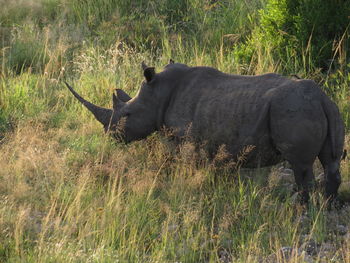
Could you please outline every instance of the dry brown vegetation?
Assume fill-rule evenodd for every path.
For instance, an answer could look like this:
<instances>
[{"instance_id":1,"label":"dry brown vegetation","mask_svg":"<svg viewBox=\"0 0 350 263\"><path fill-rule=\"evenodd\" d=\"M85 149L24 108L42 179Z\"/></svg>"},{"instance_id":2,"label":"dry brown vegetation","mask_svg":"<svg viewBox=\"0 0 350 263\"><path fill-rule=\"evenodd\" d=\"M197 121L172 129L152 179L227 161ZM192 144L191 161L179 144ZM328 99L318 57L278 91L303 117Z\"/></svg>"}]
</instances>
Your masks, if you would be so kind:
<instances>
[{"instance_id":1,"label":"dry brown vegetation","mask_svg":"<svg viewBox=\"0 0 350 263\"><path fill-rule=\"evenodd\" d=\"M256 74L274 71L314 79L338 104L347 128L346 149L350 146L349 128L350 80L346 38L334 39L334 61L327 72L314 66L307 49L301 56L291 55L288 63L274 54L274 49L256 41L249 42L253 51L251 60L245 64L236 58L236 48L246 40L255 26L259 24L259 9L264 7L265 1L247 1L239 0L221 1L169 1L159 4L162 14L157 13L158 6L151 0L143 10L148 16L123 17L123 10L131 4L136 11L144 7L142 1L123 1L101 0L84 6L78 1L52 0L30 1L0 1L0 33L1 37L0 76L0 262L290 262L350 262L350 206L328 210L319 189L313 192L309 208L301 207L296 200L294 180L287 163L271 168L249 170L239 169L240 163L227 162L227 153L223 147L212 163L208 161L205 151L196 149L189 141L177 147L164 135L154 134L145 140L127 145L115 143L81 105L77 103L61 83L63 79L68 80L84 97L102 106L110 106L112 90L118 87L135 96L143 77L139 64L144 60L153 65L160 71L170 58L191 65L210 65L223 71L239 74ZM350 164L347 158L342 163L343 182L340 188L341 198L350 200ZM184 3L184 10L174 13L173 3ZM320 165L316 163L314 169L316 176L322 181ZM249 148L244 150L239 161L243 162Z\"/></svg>"}]
</instances>

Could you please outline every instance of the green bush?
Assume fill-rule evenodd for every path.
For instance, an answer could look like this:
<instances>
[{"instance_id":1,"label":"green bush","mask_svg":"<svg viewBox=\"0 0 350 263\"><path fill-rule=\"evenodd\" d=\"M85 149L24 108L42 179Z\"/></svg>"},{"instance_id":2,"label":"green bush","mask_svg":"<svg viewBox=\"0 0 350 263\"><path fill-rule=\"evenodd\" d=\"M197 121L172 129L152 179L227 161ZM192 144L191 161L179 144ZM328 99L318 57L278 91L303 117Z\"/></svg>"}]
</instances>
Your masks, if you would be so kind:
<instances>
[{"instance_id":1,"label":"green bush","mask_svg":"<svg viewBox=\"0 0 350 263\"><path fill-rule=\"evenodd\" d=\"M350 0L334 0L330 1L326 0L268 0L265 8L260 10L261 18L259 26L255 29L251 39L247 45L251 45L256 46L256 43L260 43L263 48L268 48L273 51L273 54L278 57L285 63L290 60L290 56L297 56L299 60L305 59L310 61L311 66L320 67L326 70L330 65L330 61L333 57L335 53L335 49L334 44L342 39L343 34L348 34L347 29L349 25L350 4ZM244 46L250 56L252 50Z\"/></svg>"}]
</instances>

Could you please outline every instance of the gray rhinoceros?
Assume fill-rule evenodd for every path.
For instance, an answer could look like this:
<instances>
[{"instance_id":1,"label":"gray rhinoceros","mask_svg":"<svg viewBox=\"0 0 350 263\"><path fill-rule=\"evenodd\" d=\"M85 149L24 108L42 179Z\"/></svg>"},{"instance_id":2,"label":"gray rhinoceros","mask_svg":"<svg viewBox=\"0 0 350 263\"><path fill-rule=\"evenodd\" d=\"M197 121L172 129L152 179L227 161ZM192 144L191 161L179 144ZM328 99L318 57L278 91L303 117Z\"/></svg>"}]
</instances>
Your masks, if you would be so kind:
<instances>
[{"instance_id":1,"label":"gray rhinoceros","mask_svg":"<svg viewBox=\"0 0 350 263\"><path fill-rule=\"evenodd\" d=\"M165 128L172 130L176 138L191 137L196 142L206 142L208 152L214 155L220 146L225 145L227 152L235 159L246 146L255 146L242 167L257 167L270 166L286 160L291 164L297 185L301 192L303 201L307 202L309 189L314 180L312 167L317 156L321 162L325 172L326 181L325 188L326 196L332 199L336 196L341 180L339 169L344 143L344 126L338 108L312 80L299 79L293 80L273 73L255 76L246 76L226 74L210 67L192 67L171 61L162 72L156 73L154 68L142 64L145 79L137 95L133 99L119 88L113 96L113 109L101 108L87 101L80 96L66 83L73 95L94 114L97 120L103 124L105 131L114 131L121 125L123 129L114 137L125 142L143 139L155 131Z\"/></svg>"}]
</instances>

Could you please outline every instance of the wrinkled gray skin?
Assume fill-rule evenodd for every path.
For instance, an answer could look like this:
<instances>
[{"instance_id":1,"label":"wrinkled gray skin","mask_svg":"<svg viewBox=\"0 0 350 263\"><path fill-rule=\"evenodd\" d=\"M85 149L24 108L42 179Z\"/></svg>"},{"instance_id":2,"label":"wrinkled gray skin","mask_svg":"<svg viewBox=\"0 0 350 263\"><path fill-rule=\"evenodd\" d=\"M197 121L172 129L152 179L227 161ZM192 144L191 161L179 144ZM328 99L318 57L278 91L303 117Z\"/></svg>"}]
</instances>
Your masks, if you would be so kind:
<instances>
[{"instance_id":1,"label":"wrinkled gray skin","mask_svg":"<svg viewBox=\"0 0 350 263\"><path fill-rule=\"evenodd\" d=\"M164 128L171 129L177 138L190 137L199 144L205 141L209 154L214 155L220 145L224 145L233 158L237 157L245 146L251 145L255 147L242 167L257 167L270 166L286 160L291 164L303 201L307 202L309 190L314 180L312 166L317 156L324 167L326 178L325 192L327 197L332 199L336 196L341 180L339 169L344 143L344 126L337 107L313 81L301 79L294 80L275 74L252 76L230 75L209 67L191 67L171 61L162 72L156 74L154 68L142 65L145 79L138 94L132 99L119 88L113 96L113 110L101 108L88 102L82 98L67 84L72 93L87 107L104 126L105 130L114 131L118 125L123 127L121 136L115 136L119 140L129 142L142 139L154 132Z\"/></svg>"}]
</instances>

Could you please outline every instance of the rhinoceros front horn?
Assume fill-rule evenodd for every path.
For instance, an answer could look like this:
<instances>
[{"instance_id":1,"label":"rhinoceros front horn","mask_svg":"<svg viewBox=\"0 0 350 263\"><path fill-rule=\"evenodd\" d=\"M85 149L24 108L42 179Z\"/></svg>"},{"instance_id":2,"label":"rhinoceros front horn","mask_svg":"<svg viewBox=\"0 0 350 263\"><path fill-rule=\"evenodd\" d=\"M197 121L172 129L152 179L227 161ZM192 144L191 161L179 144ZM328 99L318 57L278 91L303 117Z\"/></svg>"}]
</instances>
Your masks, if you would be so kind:
<instances>
[{"instance_id":1,"label":"rhinoceros front horn","mask_svg":"<svg viewBox=\"0 0 350 263\"><path fill-rule=\"evenodd\" d=\"M107 126L109 126L112 116L113 112L111 109L108 109L97 106L87 101L83 98L66 82L65 83L68 88L77 99L91 112L92 112L96 119L106 127Z\"/></svg>"}]
</instances>

